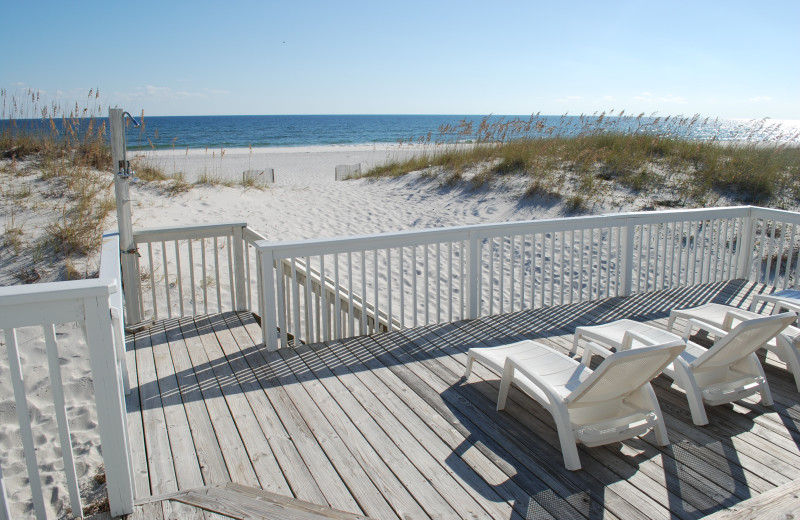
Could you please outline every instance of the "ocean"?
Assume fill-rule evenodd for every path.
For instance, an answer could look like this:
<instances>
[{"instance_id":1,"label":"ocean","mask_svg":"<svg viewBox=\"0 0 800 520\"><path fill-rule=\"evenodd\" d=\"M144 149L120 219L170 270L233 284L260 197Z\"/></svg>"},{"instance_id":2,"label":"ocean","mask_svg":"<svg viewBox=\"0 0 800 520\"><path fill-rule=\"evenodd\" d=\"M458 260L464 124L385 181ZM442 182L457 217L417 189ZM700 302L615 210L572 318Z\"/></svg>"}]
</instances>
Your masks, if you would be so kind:
<instances>
[{"instance_id":1,"label":"ocean","mask_svg":"<svg viewBox=\"0 0 800 520\"><path fill-rule=\"evenodd\" d=\"M145 116L139 129L129 125L127 129L128 149L177 149L259 147L295 147L299 146L471 141L479 140L504 138L572 136L585 132L649 132L686 137L691 139L729 141L738 140L800 143L800 121L708 119L696 117L669 117L602 116L424 115L239 115L235 116ZM19 129L26 125L47 128L49 123L35 120L13 122ZM12 124L7 120L0 120L0 131L5 131Z\"/></svg>"},{"instance_id":2,"label":"ocean","mask_svg":"<svg viewBox=\"0 0 800 520\"><path fill-rule=\"evenodd\" d=\"M702 140L715 139L722 141L740 140L800 142L800 121L775 122L768 120L753 121L693 118L617 117L582 116L387 115L254 115L250 116L177 116L145 117L140 128L129 127L127 137L129 149L269 147L374 144L445 141L471 141L491 135L498 138L505 125L508 137L523 137L572 136L588 131L656 132ZM483 120L488 125L481 130Z\"/></svg>"}]
</instances>

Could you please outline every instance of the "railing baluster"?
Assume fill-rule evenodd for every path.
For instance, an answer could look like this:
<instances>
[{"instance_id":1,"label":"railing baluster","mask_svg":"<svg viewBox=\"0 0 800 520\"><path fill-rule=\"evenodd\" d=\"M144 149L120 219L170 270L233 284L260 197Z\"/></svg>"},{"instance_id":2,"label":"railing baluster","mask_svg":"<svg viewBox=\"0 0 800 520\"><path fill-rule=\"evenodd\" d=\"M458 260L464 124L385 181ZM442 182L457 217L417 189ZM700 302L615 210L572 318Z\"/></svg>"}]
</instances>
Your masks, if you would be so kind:
<instances>
[{"instance_id":1,"label":"railing baluster","mask_svg":"<svg viewBox=\"0 0 800 520\"><path fill-rule=\"evenodd\" d=\"M185 316L184 304L183 287L182 279L183 279L181 264L179 241L175 240L176 265L178 288L179 303L180 315L181 317Z\"/></svg>"},{"instance_id":2,"label":"railing baluster","mask_svg":"<svg viewBox=\"0 0 800 520\"><path fill-rule=\"evenodd\" d=\"M556 236L554 232L549 233L550 237L549 259L550 271L550 294L549 305L555 305L555 236Z\"/></svg>"},{"instance_id":3,"label":"railing baluster","mask_svg":"<svg viewBox=\"0 0 800 520\"><path fill-rule=\"evenodd\" d=\"M28 474L28 479L31 489L34 510L38 519L47 519L41 481L35 450L33 434L30 422L30 414L26 394L15 329L8 328L4 330L9 364L9 370L15 397L17 415L26 466Z\"/></svg>"},{"instance_id":4,"label":"railing baluster","mask_svg":"<svg viewBox=\"0 0 800 520\"><path fill-rule=\"evenodd\" d=\"M453 243L451 240L448 244L448 306L448 321L451 322L453 321L453 302L454 298L453 287ZM402 277L401 282L402 284ZM401 297L402 299L402 292Z\"/></svg>"},{"instance_id":5,"label":"railing baluster","mask_svg":"<svg viewBox=\"0 0 800 520\"><path fill-rule=\"evenodd\" d=\"M221 281L219 265L219 256L218 237L213 237L214 257L215 279L216 290L217 304L217 310L220 314L222 312L221 297Z\"/></svg>"},{"instance_id":6,"label":"railing baluster","mask_svg":"<svg viewBox=\"0 0 800 520\"><path fill-rule=\"evenodd\" d=\"M292 283L291 299L291 303L293 306L293 313L291 319L294 330L295 344L301 339L301 320L299 286L300 285L298 277L297 266L297 261L296 257L292 257L290 267L291 271L290 271ZM289 323L287 323L287 329L290 327Z\"/></svg>"},{"instance_id":7,"label":"railing baluster","mask_svg":"<svg viewBox=\"0 0 800 520\"><path fill-rule=\"evenodd\" d=\"M579 256L580 260L579 265L578 279L579 301L584 301L590 299L588 296L585 300L584 297L584 275L586 272L585 238L585 229L581 228L580 232L579 247Z\"/></svg>"},{"instance_id":8,"label":"railing baluster","mask_svg":"<svg viewBox=\"0 0 800 520\"><path fill-rule=\"evenodd\" d=\"M593 287L594 269L596 264L594 261L594 253L595 249L594 244L594 239L595 229L590 227L588 235L588 241L587 258L588 262L587 269L588 278L587 283L587 301L591 301L593 298Z\"/></svg>"},{"instance_id":9,"label":"railing baluster","mask_svg":"<svg viewBox=\"0 0 800 520\"><path fill-rule=\"evenodd\" d=\"M237 310L236 299L237 289L235 283L234 275L233 242L233 238L229 234L226 238L228 256L229 285L230 289L231 305L231 310ZM239 284L239 287L243 287L245 284ZM247 247L246 243L243 247Z\"/></svg>"},{"instance_id":10,"label":"railing baluster","mask_svg":"<svg viewBox=\"0 0 800 520\"><path fill-rule=\"evenodd\" d=\"M418 325L418 304L417 281L417 265L418 261L417 254L417 247L415 244L412 248L412 297L413 319L413 326L416 328Z\"/></svg>"},{"instance_id":11,"label":"railing baluster","mask_svg":"<svg viewBox=\"0 0 800 520\"><path fill-rule=\"evenodd\" d=\"M81 503L73 455L69 424L67 419L63 385L54 325L50 324L43 327L47 352L49 369L49 375L54 402L54 410L56 415L62 454L67 481L71 506L73 511L83 511Z\"/></svg>"},{"instance_id":12,"label":"railing baluster","mask_svg":"<svg viewBox=\"0 0 800 520\"><path fill-rule=\"evenodd\" d=\"M244 257L245 265L246 279L247 281L245 289L246 295L246 302L247 308L251 310L253 309L252 302L252 282L250 263L250 246L249 242L244 244L245 253Z\"/></svg>"},{"instance_id":13,"label":"railing baluster","mask_svg":"<svg viewBox=\"0 0 800 520\"><path fill-rule=\"evenodd\" d=\"M800 251L798 251L797 257L795 261L796 263L793 288L796 289L800 286ZM797 227L797 224L794 225ZM787 269L788 272L788 266ZM794 237L794 232L793 235Z\"/></svg>"},{"instance_id":14,"label":"railing baluster","mask_svg":"<svg viewBox=\"0 0 800 520\"><path fill-rule=\"evenodd\" d=\"M353 267L352 252L348 251L347 253L348 275L348 336L356 336L355 327L353 281Z\"/></svg>"},{"instance_id":15,"label":"railing baluster","mask_svg":"<svg viewBox=\"0 0 800 520\"><path fill-rule=\"evenodd\" d=\"M340 280L339 257L337 253L334 257L334 293L332 297L334 300L334 313L335 317L334 326L335 339L340 339L345 336L342 333L341 303L339 295Z\"/></svg>"},{"instance_id":16,"label":"railing baluster","mask_svg":"<svg viewBox=\"0 0 800 520\"><path fill-rule=\"evenodd\" d=\"M310 274L311 272L311 266L310 257L304 257L305 267L305 297L304 301L305 307L306 343L313 343L313 338L314 325L313 322L313 314L312 283Z\"/></svg>"},{"instance_id":17,"label":"railing baluster","mask_svg":"<svg viewBox=\"0 0 800 520\"><path fill-rule=\"evenodd\" d=\"M731 242L729 238L730 234L730 230L733 224L732 219L725 219L724 224L724 229L722 239L723 261L721 277L724 280L731 280L731 270L733 259L733 251L730 246Z\"/></svg>"},{"instance_id":18,"label":"railing baluster","mask_svg":"<svg viewBox=\"0 0 800 520\"><path fill-rule=\"evenodd\" d=\"M327 290L325 282L326 278L325 259L325 254L319 256L320 268L319 273L320 298L321 318L321 324L322 340L326 342L330 340L330 320L327 297Z\"/></svg>"},{"instance_id":19,"label":"railing baluster","mask_svg":"<svg viewBox=\"0 0 800 520\"><path fill-rule=\"evenodd\" d=\"M459 286L461 307L460 312L460 319L465 319L467 316L467 299L465 281L467 271L466 258L466 251L467 245L463 239L460 243L460 253L459 276Z\"/></svg>"},{"instance_id":20,"label":"railing baluster","mask_svg":"<svg viewBox=\"0 0 800 520\"><path fill-rule=\"evenodd\" d=\"M789 280L791 273L791 268L793 261L794 250L794 246L796 235L796 231L797 225L792 223L792 230L788 245L788 256L786 265L785 270L784 281L781 289L786 289L789 284ZM787 226L789 225L787 222Z\"/></svg>"},{"instance_id":21,"label":"railing baluster","mask_svg":"<svg viewBox=\"0 0 800 520\"><path fill-rule=\"evenodd\" d=\"M574 301L574 284L575 262L575 230L571 228L569 236L569 266L568 289L569 298L568 303L572 304Z\"/></svg>"},{"instance_id":22,"label":"railing baluster","mask_svg":"<svg viewBox=\"0 0 800 520\"><path fill-rule=\"evenodd\" d=\"M399 269L400 283L399 281L400 289L400 324L401 330L405 328L405 289L405 265L404 267L405 247L399 247Z\"/></svg>"},{"instance_id":23,"label":"railing baluster","mask_svg":"<svg viewBox=\"0 0 800 520\"><path fill-rule=\"evenodd\" d=\"M360 255L361 267L361 318L361 333L362 335L367 333L367 318L366 314L367 308L367 295L366 272L366 250L362 250Z\"/></svg>"},{"instance_id":24,"label":"railing baluster","mask_svg":"<svg viewBox=\"0 0 800 520\"><path fill-rule=\"evenodd\" d=\"M498 251L499 259L499 279L498 283L499 303L499 313L502 314L505 312L505 275L506 237L499 237L499 247Z\"/></svg>"},{"instance_id":25,"label":"railing baluster","mask_svg":"<svg viewBox=\"0 0 800 520\"><path fill-rule=\"evenodd\" d=\"M201 238L200 241L201 252L201 256L202 278L201 283L203 291L203 304L204 314L208 314L208 285L207 281L208 277L207 270L206 253L206 249L205 238Z\"/></svg>"},{"instance_id":26,"label":"railing baluster","mask_svg":"<svg viewBox=\"0 0 800 520\"><path fill-rule=\"evenodd\" d=\"M559 283L560 290L559 291L559 304L564 304L564 300L565 282L564 284L566 270L565 257L565 238L566 234L563 230L556 235L559 237L560 247Z\"/></svg>"},{"instance_id":27,"label":"railing baluster","mask_svg":"<svg viewBox=\"0 0 800 520\"><path fill-rule=\"evenodd\" d=\"M391 252L391 248L386 248L386 252L387 292L387 328L389 332L392 331L393 309L392 281Z\"/></svg>"},{"instance_id":28,"label":"railing baluster","mask_svg":"<svg viewBox=\"0 0 800 520\"><path fill-rule=\"evenodd\" d=\"M167 314L168 318L172 318L171 300L169 278L168 263L166 251L166 241L161 241L162 260L164 272L164 280L166 300Z\"/></svg>"},{"instance_id":29,"label":"railing baluster","mask_svg":"<svg viewBox=\"0 0 800 520\"><path fill-rule=\"evenodd\" d=\"M425 319L424 324L426 325L430 324L429 313L430 288L429 281L429 245L425 244L423 247L424 259L424 275L423 279L424 289L424 315Z\"/></svg>"},{"instance_id":30,"label":"railing baluster","mask_svg":"<svg viewBox=\"0 0 800 520\"><path fill-rule=\"evenodd\" d=\"M379 307L379 292L378 263L378 249L373 249L373 288L374 300L373 304L374 308L373 328L374 332L379 332L379 318L380 314ZM428 286L426 282L426 287Z\"/></svg>"},{"instance_id":31,"label":"railing baluster","mask_svg":"<svg viewBox=\"0 0 800 520\"><path fill-rule=\"evenodd\" d=\"M147 244L148 250L149 270L150 278L149 280L150 284L152 301L153 309L153 319L158 321L158 308L156 294L156 279L155 281L156 274L154 265L153 252L153 246L152 242Z\"/></svg>"},{"instance_id":32,"label":"railing baluster","mask_svg":"<svg viewBox=\"0 0 800 520\"><path fill-rule=\"evenodd\" d=\"M436 323L441 323L441 295L442 291L441 284L441 242L437 242L435 250L436 250L436 281L435 285L436 291Z\"/></svg>"},{"instance_id":33,"label":"railing baluster","mask_svg":"<svg viewBox=\"0 0 800 520\"><path fill-rule=\"evenodd\" d=\"M287 289L285 286L286 279L283 267L283 263L284 259L281 258L277 260L276 284L275 289L277 292L277 316L278 322L277 326L280 332L281 344L285 349L289 346L288 337L290 324L289 309L287 302ZM297 346L299 336L295 334L294 344ZM274 336L276 330L269 331L270 335ZM293 289L297 287L296 280L292 284ZM272 291L273 287L269 287L268 290ZM263 326L266 326L266 320Z\"/></svg>"}]
</instances>

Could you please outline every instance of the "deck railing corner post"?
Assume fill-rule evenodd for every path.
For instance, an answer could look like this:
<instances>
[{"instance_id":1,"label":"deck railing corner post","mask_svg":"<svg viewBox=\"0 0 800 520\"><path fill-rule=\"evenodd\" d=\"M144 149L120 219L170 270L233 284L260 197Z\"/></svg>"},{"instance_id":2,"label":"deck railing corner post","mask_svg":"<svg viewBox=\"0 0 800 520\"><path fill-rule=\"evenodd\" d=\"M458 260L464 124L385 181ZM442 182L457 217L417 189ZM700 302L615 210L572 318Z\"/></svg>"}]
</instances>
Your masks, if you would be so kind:
<instances>
[{"instance_id":1,"label":"deck railing corner post","mask_svg":"<svg viewBox=\"0 0 800 520\"><path fill-rule=\"evenodd\" d=\"M88 298L84 299L84 313L86 340L90 353L90 360L97 412L98 428L103 454L110 511L113 517L132 513L134 502L132 471L124 400L116 356L117 350L108 346L114 343L114 333L108 296Z\"/></svg>"},{"instance_id":2,"label":"deck railing corner post","mask_svg":"<svg viewBox=\"0 0 800 520\"><path fill-rule=\"evenodd\" d=\"M234 283L235 311L247 311L247 305L246 282L245 263L246 245L243 237L244 227L238 225L233 227L233 239L232 243L234 266Z\"/></svg>"},{"instance_id":3,"label":"deck railing corner post","mask_svg":"<svg viewBox=\"0 0 800 520\"><path fill-rule=\"evenodd\" d=\"M275 351L279 348L277 332L277 302L275 292L275 258L273 249L267 246L256 243L261 277L259 288L260 297L263 304L261 320L262 336L263 341L268 351Z\"/></svg>"}]
</instances>

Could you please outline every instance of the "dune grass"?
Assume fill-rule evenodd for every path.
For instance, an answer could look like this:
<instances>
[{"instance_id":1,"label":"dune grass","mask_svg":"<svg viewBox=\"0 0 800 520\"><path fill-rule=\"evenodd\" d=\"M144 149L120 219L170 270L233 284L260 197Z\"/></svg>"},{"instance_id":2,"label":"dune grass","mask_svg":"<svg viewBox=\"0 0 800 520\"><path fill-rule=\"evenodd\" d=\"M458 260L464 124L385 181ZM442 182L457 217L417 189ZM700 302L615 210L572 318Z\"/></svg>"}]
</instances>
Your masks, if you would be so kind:
<instances>
[{"instance_id":1,"label":"dune grass","mask_svg":"<svg viewBox=\"0 0 800 520\"><path fill-rule=\"evenodd\" d=\"M39 271L54 269L61 272L61 278L73 278L80 274L76 262L99 251L106 219L115 207L112 191L111 154L107 139L107 132L97 91L91 89L83 104L63 105L43 100L38 93L29 91L19 96L0 89L0 119L5 120L0 137L0 155L5 161L0 174L0 196L5 222L0 252L4 265L15 266L20 272L18 278L25 282L40 280ZM45 222L37 222L34 230L17 216L23 213L54 215Z\"/></svg>"},{"instance_id":2,"label":"dune grass","mask_svg":"<svg viewBox=\"0 0 800 520\"><path fill-rule=\"evenodd\" d=\"M800 147L786 145L787 141L797 141L798 135L782 135L779 126L771 127L765 121L749 124L750 131L724 143L712 135L704 141L685 137L693 127L711 124L697 116L690 118L650 118L619 115L611 118L602 113L598 116L579 118L579 127L571 119L561 118L560 125L547 125L537 114L526 120L492 121L487 116L475 130L467 120L459 126L441 128L438 136L429 135L420 141L426 149L423 153L406 161L394 161L371 169L363 175L372 178L403 175L413 171L441 171L443 185L452 185L464 180L464 173L470 171L469 188L481 187L509 174L524 176L529 181L524 197L540 196L561 198L570 210L581 211L613 184L636 193L662 188L676 194L682 206L701 205L713 193L730 193L743 202L780 206L800 199Z\"/></svg>"}]
</instances>

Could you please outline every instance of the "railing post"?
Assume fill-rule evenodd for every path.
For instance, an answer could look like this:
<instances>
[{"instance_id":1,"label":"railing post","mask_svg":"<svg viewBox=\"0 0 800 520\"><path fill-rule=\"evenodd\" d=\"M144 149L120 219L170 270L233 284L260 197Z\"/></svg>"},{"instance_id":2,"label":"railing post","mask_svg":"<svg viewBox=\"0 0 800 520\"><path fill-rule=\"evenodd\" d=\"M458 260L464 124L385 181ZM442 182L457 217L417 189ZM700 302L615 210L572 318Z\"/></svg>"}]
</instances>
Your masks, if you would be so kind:
<instances>
[{"instance_id":1,"label":"railing post","mask_svg":"<svg viewBox=\"0 0 800 520\"><path fill-rule=\"evenodd\" d=\"M128 436L123 395L116 357L110 307L107 296L84 299L84 309L86 340L89 350L98 421L98 426L106 473L107 491L111 516L118 516L129 514L133 511L134 496Z\"/></svg>"},{"instance_id":2,"label":"railing post","mask_svg":"<svg viewBox=\"0 0 800 520\"><path fill-rule=\"evenodd\" d=\"M257 251L260 263L261 281L259 285L259 292L262 293L263 303L263 312L261 318L262 337L265 345L268 351L275 351L279 348L277 332L277 320L276 313L277 305L274 286L275 284L275 273L274 275L275 264L274 255L272 250L258 245Z\"/></svg>"},{"instance_id":3,"label":"railing post","mask_svg":"<svg viewBox=\"0 0 800 520\"><path fill-rule=\"evenodd\" d=\"M142 322L141 309L142 304L138 261L138 255L132 229L129 183L129 178L116 173L127 169L126 158L122 109L109 109L109 130L112 152L112 170L114 174L114 181L120 245L121 266L124 287L125 307L125 324L130 325Z\"/></svg>"},{"instance_id":4,"label":"railing post","mask_svg":"<svg viewBox=\"0 0 800 520\"><path fill-rule=\"evenodd\" d=\"M234 277L235 311L247 311L246 294L245 261L244 260L247 246L243 239L243 228L239 226L234 226L232 244L233 249L234 271Z\"/></svg>"},{"instance_id":5,"label":"railing post","mask_svg":"<svg viewBox=\"0 0 800 520\"><path fill-rule=\"evenodd\" d=\"M623 277L622 282L622 296L628 296L632 293L633 268L634 232L635 225L631 222L630 218L626 218L624 227L625 237L622 246L622 264L621 268Z\"/></svg>"},{"instance_id":6,"label":"railing post","mask_svg":"<svg viewBox=\"0 0 800 520\"><path fill-rule=\"evenodd\" d=\"M473 231L469 231L469 237L468 252L467 256L468 274L466 282L468 298L468 319L474 319L479 317L480 307L480 293L479 295L480 286L479 281L481 264L480 251L480 239Z\"/></svg>"},{"instance_id":7,"label":"railing post","mask_svg":"<svg viewBox=\"0 0 800 520\"><path fill-rule=\"evenodd\" d=\"M739 249L736 254L739 254L737 279L749 279L752 272L752 253L754 246L755 237L753 231L753 223L756 221L752 214L752 207L746 217L742 217L742 225L743 231L739 241Z\"/></svg>"}]
</instances>

